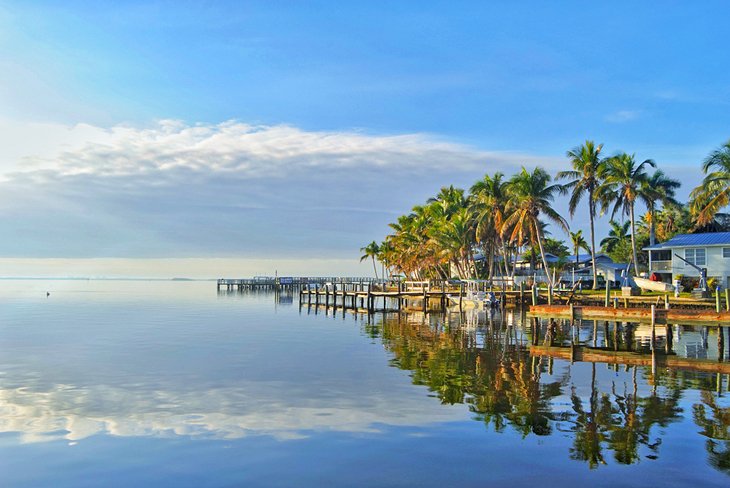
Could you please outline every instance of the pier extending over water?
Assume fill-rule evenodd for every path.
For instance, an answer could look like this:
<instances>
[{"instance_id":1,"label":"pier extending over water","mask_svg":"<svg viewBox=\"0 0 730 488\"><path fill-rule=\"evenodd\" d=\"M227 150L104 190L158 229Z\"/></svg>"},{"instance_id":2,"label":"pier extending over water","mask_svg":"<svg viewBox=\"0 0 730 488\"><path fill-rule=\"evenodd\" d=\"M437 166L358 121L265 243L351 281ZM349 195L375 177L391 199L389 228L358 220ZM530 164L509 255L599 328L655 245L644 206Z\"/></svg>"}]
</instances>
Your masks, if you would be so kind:
<instances>
[{"instance_id":1,"label":"pier extending over water","mask_svg":"<svg viewBox=\"0 0 730 488\"><path fill-rule=\"evenodd\" d=\"M542 289L535 287L527 288L523 285L516 289L490 287L487 282L478 284L478 290L494 292L501 306L530 307L529 313L534 316L570 319L599 319L638 322L677 323L730 326L730 295L718 296L713 299L676 298L668 295L623 296L620 291L607 289L602 293L581 292L574 289ZM362 310L366 312L393 311L404 309L445 312L450 307L461 309L467 295L466 283L455 280L404 281L400 280L382 280L364 277L255 277L251 278L217 280L217 289L229 291L271 290L298 293L299 304Z\"/></svg>"},{"instance_id":2,"label":"pier extending over water","mask_svg":"<svg viewBox=\"0 0 730 488\"><path fill-rule=\"evenodd\" d=\"M324 285L327 283L339 282L356 283L378 283L383 281L372 278L364 277L275 277L262 276L250 278L238 278L234 279L226 278L217 279L217 286L218 290L224 288L228 290L293 290L316 285Z\"/></svg>"}]
</instances>

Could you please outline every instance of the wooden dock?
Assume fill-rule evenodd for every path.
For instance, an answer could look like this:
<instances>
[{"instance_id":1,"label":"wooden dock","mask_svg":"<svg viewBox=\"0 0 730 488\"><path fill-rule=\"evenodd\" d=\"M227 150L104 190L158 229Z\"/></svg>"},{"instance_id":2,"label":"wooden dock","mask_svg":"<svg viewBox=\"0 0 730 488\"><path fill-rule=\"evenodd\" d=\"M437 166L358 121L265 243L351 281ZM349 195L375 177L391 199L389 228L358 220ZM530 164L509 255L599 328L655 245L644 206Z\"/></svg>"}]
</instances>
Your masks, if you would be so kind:
<instances>
[{"instance_id":1,"label":"wooden dock","mask_svg":"<svg viewBox=\"0 0 730 488\"><path fill-rule=\"evenodd\" d=\"M229 291L236 290L292 290L299 289L315 285L324 285L328 283L340 282L369 284L370 283L380 283L384 280L377 280L373 278L363 277L350 277L346 278L338 277L255 277L251 278L240 278L236 279L222 278L217 280L217 290L225 289Z\"/></svg>"},{"instance_id":2,"label":"wooden dock","mask_svg":"<svg viewBox=\"0 0 730 488\"><path fill-rule=\"evenodd\" d=\"M424 311L437 309L445 312L450 303L449 296L453 294L459 294L463 291L461 286L454 286L445 281L437 282L358 282L350 282L341 280L322 284L314 284L302 289L299 294L299 303L317 306L321 305L374 312L379 311L400 310L408 308L418 308Z\"/></svg>"},{"instance_id":3,"label":"wooden dock","mask_svg":"<svg viewBox=\"0 0 730 488\"><path fill-rule=\"evenodd\" d=\"M529 308L528 316L537 317L578 320L589 319L644 323L719 326L730 326L730 312L725 311L717 312L713 310L697 310L673 308L657 308L653 306L649 308L632 308L565 305L534 305Z\"/></svg>"}]
</instances>

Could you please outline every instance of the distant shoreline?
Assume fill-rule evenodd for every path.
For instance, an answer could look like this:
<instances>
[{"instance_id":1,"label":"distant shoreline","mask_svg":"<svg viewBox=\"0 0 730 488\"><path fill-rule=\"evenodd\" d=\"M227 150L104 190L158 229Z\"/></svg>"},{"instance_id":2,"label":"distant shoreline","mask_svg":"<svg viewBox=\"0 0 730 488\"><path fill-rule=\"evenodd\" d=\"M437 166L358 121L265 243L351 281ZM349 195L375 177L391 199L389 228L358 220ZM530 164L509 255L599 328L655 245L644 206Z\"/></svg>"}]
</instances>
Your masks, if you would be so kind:
<instances>
[{"instance_id":1,"label":"distant shoreline","mask_svg":"<svg viewBox=\"0 0 730 488\"><path fill-rule=\"evenodd\" d=\"M200 282L217 281L217 278L182 278L178 277L174 278L155 278L133 277L0 277L0 281L164 281L187 282Z\"/></svg>"}]
</instances>

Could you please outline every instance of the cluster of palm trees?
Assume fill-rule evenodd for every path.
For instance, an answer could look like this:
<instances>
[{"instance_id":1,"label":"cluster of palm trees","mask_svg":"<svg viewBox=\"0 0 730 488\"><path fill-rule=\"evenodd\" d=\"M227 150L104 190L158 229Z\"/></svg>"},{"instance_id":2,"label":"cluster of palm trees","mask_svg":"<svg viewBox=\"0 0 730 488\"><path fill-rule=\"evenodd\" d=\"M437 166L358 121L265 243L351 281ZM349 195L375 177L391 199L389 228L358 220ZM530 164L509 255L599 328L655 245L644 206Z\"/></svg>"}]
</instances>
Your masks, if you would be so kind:
<instances>
[{"instance_id":1,"label":"cluster of palm trees","mask_svg":"<svg viewBox=\"0 0 730 488\"><path fill-rule=\"evenodd\" d=\"M656 168L656 163L649 159L639 162L631 155L622 152L608 157L604 156L602 144L588 141L566 153L572 170L558 172L554 179L542 168L538 167L531 171L525 168L509 178L500 172L486 175L466 192L452 186L442 188L438 195L389 224L393 232L380 244L373 242L363 248L362 260L372 259L377 277L376 259L391 273L401 273L410 279L449 278L456 274L460 278L514 276L516 259L527 249L539 254L549 284L553 285L546 256L547 226L550 222L569 234L576 261L581 248L590 251L595 289L597 285L595 221L603 215L610 215L613 233L601 242L602 248L608 251L630 231L631 259L635 273L639 271L636 207L641 202L647 211L638 222L639 231L647 230L650 245L656 242L658 224L661 224L660 238L665 238L680 230L688 230L678 223L690 213L695 227L711 222L718 210L730 203L730 141L709 155L703 164L704 182L691 193L691 201L686 211L675 197L680 183ZM586 202L589 226L589 241L585 239L581 230L570 232L568 221L553 208L555 198L561 194L569 195L569 217L574 218L581 202ZM621 224L612 219L618 216L623 220ZM482 264L477 265L478 253Z\"/></svg>"}]
</instances>

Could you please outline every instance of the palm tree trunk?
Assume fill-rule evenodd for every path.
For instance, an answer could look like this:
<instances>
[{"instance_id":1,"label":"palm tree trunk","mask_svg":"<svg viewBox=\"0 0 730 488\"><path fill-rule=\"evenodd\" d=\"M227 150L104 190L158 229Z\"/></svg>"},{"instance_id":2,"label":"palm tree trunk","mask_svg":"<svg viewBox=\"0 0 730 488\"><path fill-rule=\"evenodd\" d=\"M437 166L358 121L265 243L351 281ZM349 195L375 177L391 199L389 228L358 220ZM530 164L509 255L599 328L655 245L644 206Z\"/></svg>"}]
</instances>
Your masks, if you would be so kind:
<instances>
[{"instance_id":1,"label":"palm tree trunk","mask_svg":"<svg viewBox=\"0 0 730 488\"><path fill-rule=\"evenodd\" d=\"M377 281L378 277L377 268L376 266L375 259L376 258L372 257L373 266L374 268L375 278Z\"/></svg>"},{"instance_id":2,"label":"palm tree trunk","mask_svg":"<svg viewBox=\"0 0 730 488\"><path fill-rule=\"evenodd\" d=\"M511 271L508 262L509 264L509 255L507 249L506 243L502 239L501 246L503 257L504 262L503 263L505 272L505 276L509 276L511 275Z\"/></svg>"},{"instance_id":3,"label":"palm tree trunk","mask_svg":"<svg viewBox=\"0 0 730 488\"><path fill-rule=\"evenodd\" d=\"M596 251L594 222L595 214L595 204L593 191L591 190L589 193L589 218L590 222L591 244L591 256L593 276L593 288L594 290L598 289L597 271L596 260Z\"/></svg>"},{"instance_id":4,"label":"palm tree trunk","mask_svg":"<svg viewBox=\"0 0 730 488\"><path fill-rule=\"evenodd\" d=\"M653 208L649 208L650 227L650 231L649 238L650 244L652 247L655 243L656 239L655 224L655 220L654 222L655 217Z\"/></svg>"},{"instance_id":5,"label":"palm tree trunk","mask_svg":"<svg viewBox=\"0 0 730 488\"><path fill-rule=\"evenodd\" d=\"M630 206L631 230L632 231L631 236L632 249L633 253L634 265L635 274L637 277L639 273L638 264L638 257L637 253L635 236L636 232L635 231L634 208L633 202Z\"/></svg>"},{"instance_id":6,"label":"palm tree trunk","mask_svg":"<svg viewBox=\"0 0 730 488\"><path fill-rule=\"evenodd\" d=\"M494 274L494 243L492 243L489 247L489 255L488 276L488 280L491 285L491 281L492 282ZM487 249L485 245L485 252L486 250ZM486 253L485 256L486 258Z\"/></svg>"},{"instance_id":7,"label":"palm tree trunk","mask_svg":"<svg viewBox=\"0 0 730 488\"><path fill-rule=\"evenodd\" d=\"M473 275L474 279L478 279L478 273L477 266L473 251L472 251L471 247L469 247L468 256L468 258L471 262L472 269L473 271Z\"/></svg>"},{"instance_id":8,"label":"palm tree trunk","mask_svg":"<svg viewBox=\"0 0 730 488\"><path fill-rule=\"evenodd\" d=\"M543 245L543 241L541 232L539 227L539 223L536 219L534 223L538 240L538 243L543 264L548 285L551 287L554 285L550 276L545 254Z\"/></svg>"}]
</instances>

